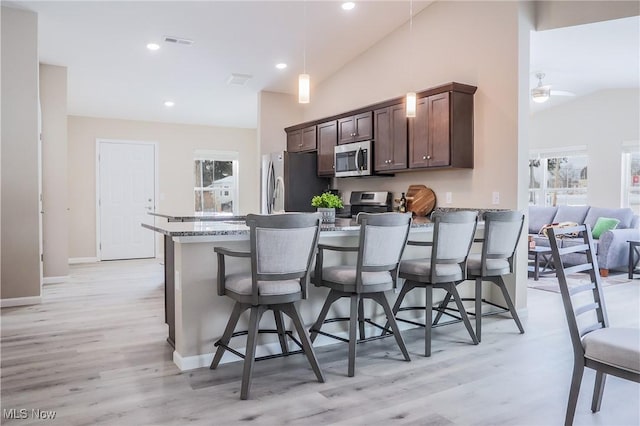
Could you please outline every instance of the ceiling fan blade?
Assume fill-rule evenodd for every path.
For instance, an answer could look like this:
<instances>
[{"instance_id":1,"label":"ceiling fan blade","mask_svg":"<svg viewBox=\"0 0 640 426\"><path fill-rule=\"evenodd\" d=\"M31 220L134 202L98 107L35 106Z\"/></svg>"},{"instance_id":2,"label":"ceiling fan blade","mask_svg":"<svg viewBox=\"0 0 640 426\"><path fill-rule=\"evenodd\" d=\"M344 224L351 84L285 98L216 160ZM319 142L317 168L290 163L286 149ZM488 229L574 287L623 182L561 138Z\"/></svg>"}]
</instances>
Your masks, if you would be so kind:
<instances>
[{"instance_id":1,"label":"ceiling fan blade","mask_svg":"<svg viewBox=\"0 0 640 426\"><path fill-rule=\"evenodd\" d=\"M567 91L557 90L551 90L550 94L553 96L575 96L575 93Z\"/></svg>"}]
</instances>

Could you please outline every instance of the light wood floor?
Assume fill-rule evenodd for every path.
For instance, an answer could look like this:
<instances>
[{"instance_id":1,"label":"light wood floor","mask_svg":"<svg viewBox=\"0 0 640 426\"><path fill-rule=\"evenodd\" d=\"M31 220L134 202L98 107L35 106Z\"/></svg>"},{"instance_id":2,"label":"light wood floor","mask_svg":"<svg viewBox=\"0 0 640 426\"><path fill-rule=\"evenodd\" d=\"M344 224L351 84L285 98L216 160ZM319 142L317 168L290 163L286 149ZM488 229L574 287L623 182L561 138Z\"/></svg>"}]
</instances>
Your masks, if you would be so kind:
<instances>
[{"instance_id":1,"label":"light wood floor","mask_svg":"<svg viewBox=\"0 0 640 426\"><path fill-rule=\"evenodd\" d=\"M572 353L559 294L528 289L529 316L523 320L527 332L521 336L512 320L493 316L483 322L483 342L478 346L472 345L460 324L437 328L434 332L432 357L426 358L420 355L423 350L422 329L410 330L403 334L413 360L405 363L391 338L359 345L355 378L346 377L347 351L345 343L320 348L317 353L328 382L319 385L302 355L256 363L251 401L239 401L241 363L224 364L214 371L205 368L181 373L172 362L172 350L165 341L166 331L163 321L162 267L157 260L109 262L72 266L69 282L45 286L42 305L2 309L1 316L1 408L56 410L55 421L2 419L3 424L99 425L230 424L251 422L262 425L300 424L309 425L411 424L430 425L559 425L563 423L572 365ZM607 382L601 411L595 415L589 410L594 376L590 370L585 375L576 414L576 425L640 425L640 385L610 377ZM611 324L621 326L639 326L640 280L604 288Z\"/></svg>"}]
</instances>

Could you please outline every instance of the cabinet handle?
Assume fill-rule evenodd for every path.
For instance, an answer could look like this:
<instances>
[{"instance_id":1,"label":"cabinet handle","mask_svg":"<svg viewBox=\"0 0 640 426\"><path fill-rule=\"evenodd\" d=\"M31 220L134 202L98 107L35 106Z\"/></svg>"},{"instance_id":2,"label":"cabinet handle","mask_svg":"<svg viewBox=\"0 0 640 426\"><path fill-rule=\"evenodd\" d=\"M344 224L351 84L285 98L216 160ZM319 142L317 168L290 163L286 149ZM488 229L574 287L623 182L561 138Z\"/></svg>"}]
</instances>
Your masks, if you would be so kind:
<instances>
[{"instance_id":1,"label":"cabinet handle","mask_svg":"<svg viewBox=\"0 0 640 426\"><path fill-rule=\"evenodd\" d=\"M430 160L431 158L430 154L429 156L428 154L427 159Z\"/></svg>"},{"instance_id":2,"label":"cabinet handle","mask_svg":"<svg viewBox=\"0 0 640 426\"><path fill-rule=\"evenodd\" d=\"M427 159L427 156L423 156L422 159L425 160Z\"/></svg>"},{"instance_id":3,"label":"cabinet handle","mask_svg":"<svg viewBox=\"0 0 640 426\"><path fill-rule=\"evenodd\" d=\"M297 146L301 147L304 145L301 143Z\"/></svg>"}]
</instances>

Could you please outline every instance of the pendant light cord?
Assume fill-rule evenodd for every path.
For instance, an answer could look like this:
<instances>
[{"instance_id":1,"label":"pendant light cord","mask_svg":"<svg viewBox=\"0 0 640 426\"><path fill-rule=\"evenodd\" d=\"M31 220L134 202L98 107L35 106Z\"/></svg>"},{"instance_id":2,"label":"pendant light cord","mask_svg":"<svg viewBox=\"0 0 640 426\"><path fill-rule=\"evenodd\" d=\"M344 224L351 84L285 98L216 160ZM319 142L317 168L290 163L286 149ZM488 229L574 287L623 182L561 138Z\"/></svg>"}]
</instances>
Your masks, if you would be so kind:
<instances>
[{"instance_id":1,"label":"pendant light cord","mask_svg":"<svg viewBox=\"0 0 640 426\"><path fill-rule=\"evenodd\" d=\"M306 1L307 0L303 1L303 73L306 74L306 28L307 14Z\"/></svg>"}]
</instances>

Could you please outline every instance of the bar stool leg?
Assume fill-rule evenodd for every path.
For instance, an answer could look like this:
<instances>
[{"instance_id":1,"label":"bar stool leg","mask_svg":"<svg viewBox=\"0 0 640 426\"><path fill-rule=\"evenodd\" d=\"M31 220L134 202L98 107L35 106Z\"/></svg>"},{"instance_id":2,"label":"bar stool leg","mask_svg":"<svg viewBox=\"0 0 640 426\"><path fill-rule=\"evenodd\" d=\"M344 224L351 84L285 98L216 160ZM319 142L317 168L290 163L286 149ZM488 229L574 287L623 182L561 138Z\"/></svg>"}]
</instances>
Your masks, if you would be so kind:
<instances>
[{"instance_id":1,"label":"bar stool leg","mask_svg":"<svg viewBox=\"0 0 640 426\"><path fill-rule=\"evenodd\" d=\"M283 306L282 310L291 318L297 331L301 343L306 356L319 382L324 383L325 379L318 362L314 349L312 345L307 331L294 304L292 303Z\"/></svg>"},{"instance_id":2,"label":"bar stool leg","mask_svg":"<svg viewBox=\"0 0 640 426\"><path fill-rule=\"evenodd\" d=\"M286 333L284 325L282 312L278 309L274 308L273 311L279 340L281 348L283 354L288 355L289 351Z\"/></svg>"},{"instance_id":3,"label":"bar stool leg","mask_svg":"<svg viewBox=\"0 0 640 426\"><path fill-rule=\"evenodd\" d=\"M431 345L432 319L433 288L432 285L427 284L425 287L425 357L429 357L431 354Z\"/></svg>"},{"instance_id":4,"label":"bar stool leg","mask_svg":"<svg viewBox=\"0 0 640 426\"><path fill-rule=\"evenodd\" d=\"M510 297L503 279L500 275L495 282L501 290L506 303L509 310L521 334L524 334L525 332L514 305Z\"/></svg>"},{"instance_id":5,"label":"bar stool leg","mask_svg":"<svg viewBox=\"0 0 640 426\"><path fill-rule=\"evenodd\" d=\"M479 342L473 330L468 316L465 310L455 284L451 283L447 286L447 290L451 293L459 311L460 315L467 330L474 344L478 344Z\"/></svg>"},{"instance_id":6,"label":"bar stool leg","mask_svg":"<svg viewBox=\"0 0 640 426\"><path fill-rule=\"evenodd\" d=\"M438 311L435 318L433 322L433 326L434 325L438 324L443 314L445 309L449 304L451 300L451 294L447 293L441 304L438 307Z\"/></svg>"},{"instance_id":7,"label":"bar stool leg","mask_svg":"<svg viewBox=\"0 0 640 426\"><path fill-rule=\"evenodd\" d=\"M365 321L364 310L364 299L361 298L359 302L358 309L358 313L359 333L360 339L364 339L365 337L365 324L364 319Z\"/></svg>"},{"instance_id":8,"label":"bar stool leg","mask_svg":"<svg viewBox=\"0 0 640 426\"><path fill-rule=\"evenodd\" d=\"M357 329L357 318L358 310L359 294L352 294L350 297L350 310L349 333L349 348L348 371L348 376L352 378L355 374L355 361L356 355L357 337L356 333Z\"/></svg>"},{"instance_id":9,"label":"bar stool leg","mask_svg":"<svg viewBox=\"0 0 640 426\"><path fill-rule=\"evenodd\" d=\"M265 306L260 305L258 306L252 306L251 309L248 333L247 344L244 361L241 391L241 399L244 400L248 399L252 376L253 367L255 362L255 354L257 343L258 331L260 318L266 309Z\"/></svg>"},{"instance_id":10,"label":"bar stool leg","mask_svg":"<svg viewBox=\"0 0 640 426\"><path fill-rule=\"evenodd\" d=\"M397 343L406 361L410 361L410 357L403 340L396 320L393 314L392 310L384 293L379 293L375 294L371 294L371 298L377 302L382 306L386 316L387 316L387 320L392 330Z\"/></svg>"},{"instance_id":11,"label":"bar stool leg","mask_svg":"<svg viewBox=\"0 0 640 426\"><path fill-rule=\"evenodd\" d=\"M475 333L479 343L481 340L481 331L482 309L482 278L478 277L475 281L475 316L476 328Z\"/></svg>"},{"instance_id":12,"label":"bar stool leg","mask_svg":"<svg viewBox=\"0 0 640 426\"><path fill-rule=\"evenodd\" d=\"M311 342L314 342L317 336L317 332L321 330L323 324L328 314L329 309L334 302L340 298L332 289L328 295L325 301L317 320L311 328L310 332L310 336Z\"/></svg>"},{"instance_id":13,"label":"bar stool leg","mask_svg":"<svg viewBox=\"0 0 640 426\"><path fill-rule=\"evenodd\" d=\"M216 369L223 355L226 350L223 345L228 345L230 341L231 337L241 315L245 310L250 308L250 305L242 304L237 301L234 305L232 312L224 332L222 336L219 340L219 344L216 351L215 355L210 366L210 369Z\"/></svg>"}]
</instances>

